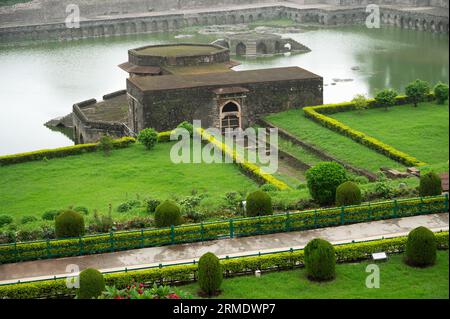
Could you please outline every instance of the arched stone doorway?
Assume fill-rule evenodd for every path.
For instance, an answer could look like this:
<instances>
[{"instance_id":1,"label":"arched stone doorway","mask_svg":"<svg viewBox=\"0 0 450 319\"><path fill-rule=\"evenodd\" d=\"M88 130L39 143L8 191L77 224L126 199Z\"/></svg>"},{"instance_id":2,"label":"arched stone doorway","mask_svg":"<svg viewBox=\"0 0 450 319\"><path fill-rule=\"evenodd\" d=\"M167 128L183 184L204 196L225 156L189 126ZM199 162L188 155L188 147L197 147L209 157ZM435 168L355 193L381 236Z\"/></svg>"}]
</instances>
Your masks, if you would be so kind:
<instances>
[{"instance_id":1,"label":"arched stone doorway","mask_svg":"<svg viewBox=\"0 0 450 319\"><path fill-rule=\"evenodd\" d=\"M261 42L259 44L258 42L257 49L257 54L266 54L268 53L267 46L266 47L265 43Z\"/></svg>"},{"instance_id":2,"label":"arched stone doorway","mask_svg":"<svg viewBox=\"0 0 450 319\"><path fill-rule=\"evenodd\" d=\"M241 128L241 111L240 106L237 102L233 101L228 101L221 107L220 114L220 128L222 133L225 133L226 129L232 129Z\"/></svg>"},{"instance_id":3,"label":"arched stone doorway","mask_svg":"<svg viewBox=\"0 0 450 319\"><path fill-rule=\"evenodd\" d=\"M240 56L244 56L246 55L246 51L247 49L245 44L241 42L236 46L236 55Z\"/></svg>"}]
</instances>

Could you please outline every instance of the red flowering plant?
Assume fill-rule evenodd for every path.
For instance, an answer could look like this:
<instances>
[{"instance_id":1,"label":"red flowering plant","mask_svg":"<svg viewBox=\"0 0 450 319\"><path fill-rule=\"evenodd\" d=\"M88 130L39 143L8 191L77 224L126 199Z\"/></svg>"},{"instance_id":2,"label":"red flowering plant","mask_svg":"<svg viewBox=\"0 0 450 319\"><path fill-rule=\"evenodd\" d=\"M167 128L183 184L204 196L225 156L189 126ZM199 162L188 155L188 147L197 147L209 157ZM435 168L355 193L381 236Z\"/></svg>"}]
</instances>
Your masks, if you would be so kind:
<instances>
[{"instance_id":1,"label":"red flowering plant","mask_svg":"<svg viewBox=\"0 0 450 319\"><path fill-rule=\"evenodd\" d=\"M150 288L146 288L142 282L138 284L134 284L124 289L120 290L115 287L110 287L108 286L104 289L106 290L100 298L103 299L191 299L192 296L175 287L165 286L157 286L155 283L154 286Z\"/></svg>"}]
</instances>

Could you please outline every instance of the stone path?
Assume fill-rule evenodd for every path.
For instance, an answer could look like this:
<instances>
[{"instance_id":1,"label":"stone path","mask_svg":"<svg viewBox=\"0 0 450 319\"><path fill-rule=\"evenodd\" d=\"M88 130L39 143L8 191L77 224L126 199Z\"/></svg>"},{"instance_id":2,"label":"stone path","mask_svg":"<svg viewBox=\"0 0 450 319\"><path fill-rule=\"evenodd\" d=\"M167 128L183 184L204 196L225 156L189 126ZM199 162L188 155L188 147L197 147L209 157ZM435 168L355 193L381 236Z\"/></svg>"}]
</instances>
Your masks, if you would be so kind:
<instances>
[{"instance_id":1,"label":"stone path","mask_svg":"<svg viewBox=\"0 0 450 319\"><path fill-rule=\"evenodd\" d=\"M335 244L350 242L402 236L407 234L411 230L419 226L426 226L434 231L449 230L449 214L445 213L387 220L334 227L299 232L281 233L268 235L220 240L198 243L139 249L120 252L46 260L33 261L11 264L0 265L0 284L11 283L11 282L47 279L66 276L66 267L73 264L78 265L80 270L91 267L98 269L103 272L115 271L129 269L148 267L163 264L169 264L185 262L191 262L207 252L212 252L222 258L228 256L241 256L264 252L280 251L303 248L310 239L321 237Z\"/></svg>"}]
</instances>

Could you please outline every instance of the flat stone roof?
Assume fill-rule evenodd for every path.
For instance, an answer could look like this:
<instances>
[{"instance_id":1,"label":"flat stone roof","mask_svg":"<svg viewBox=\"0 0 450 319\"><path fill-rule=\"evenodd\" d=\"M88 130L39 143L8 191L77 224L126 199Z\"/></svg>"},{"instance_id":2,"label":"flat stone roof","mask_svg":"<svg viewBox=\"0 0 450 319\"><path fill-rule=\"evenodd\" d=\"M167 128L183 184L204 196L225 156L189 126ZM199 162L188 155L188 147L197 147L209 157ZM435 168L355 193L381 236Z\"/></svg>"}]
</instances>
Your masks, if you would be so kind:
<instances>
[{"instance_id":1,"label":"flat stone roof","mask_svg":"<svg viewBox=\"0 0 450 319\"><path fill-rule=\"evenodd\" d=\"M321 79L320 76L298 67L287 67L283 68L274 68L257 70L230 72L212 73L193 75L168 75L152 77L134 77L126 80L144 92L158 91L191 88L199 87L226 86L238 86L244 84L271 82L294 80Z\"/></svg>"},{"instance_id":2,"label":"flat stone roof","mask_svg":"<svg viewBox=\"0 0 450 319\"><path fill-rule=\"evenodd\" d=\"M140 55L142 55L168 57L193 56L202 55L207 55L219 52L223 50L213 45L197 45L181 44L179 45L163 45L151 46L134 49L134 51Z\"/></svg>"}]
</instances>

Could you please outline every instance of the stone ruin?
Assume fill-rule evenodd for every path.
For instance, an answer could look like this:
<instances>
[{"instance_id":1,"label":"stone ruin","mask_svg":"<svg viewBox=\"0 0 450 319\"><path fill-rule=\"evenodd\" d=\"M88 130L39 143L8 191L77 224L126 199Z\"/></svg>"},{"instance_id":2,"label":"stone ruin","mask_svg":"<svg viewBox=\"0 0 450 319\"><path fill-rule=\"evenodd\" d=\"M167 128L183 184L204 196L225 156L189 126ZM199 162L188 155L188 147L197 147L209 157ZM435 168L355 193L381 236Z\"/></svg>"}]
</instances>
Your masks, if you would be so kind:
<instances>
[{"instance_id":1,"label":"stone ruin","mask_svg":"<svg viewBox=\"0 0 450 319\"><path fill-rule=\"evenodd\" d=\"M227 37L215 41L212 43L229 49L231 55L240 56L257 56L272 55L288 53L304 53L312 51L308 47L290 38L283 38L282 36L274 34L266 34L249 32L247 33L239 33L225 36Z\"/></svg>"}]
</instances>

